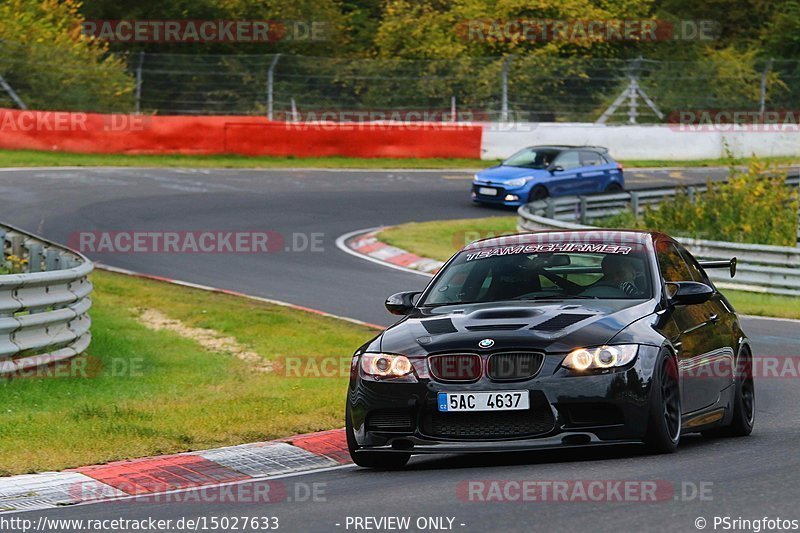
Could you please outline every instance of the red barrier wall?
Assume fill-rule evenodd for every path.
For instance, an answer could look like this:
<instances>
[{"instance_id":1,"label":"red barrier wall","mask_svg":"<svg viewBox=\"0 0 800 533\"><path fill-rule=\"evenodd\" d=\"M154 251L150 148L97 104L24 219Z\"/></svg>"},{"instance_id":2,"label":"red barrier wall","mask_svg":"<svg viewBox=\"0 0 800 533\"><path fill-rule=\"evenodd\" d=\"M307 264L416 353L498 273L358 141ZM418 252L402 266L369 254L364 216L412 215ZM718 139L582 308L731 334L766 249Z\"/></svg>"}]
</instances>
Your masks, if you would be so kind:
<instances>
[{"instance_id":1,"label":"red barrier wall","mask_svg":"<svg viewBox=\"0 0 800 533\"><path fill-rule=\"evenodd\" d=\"M235 116L196 117L192 116L154 116L116 115L0 109L0 149L25 149L89 153L162 154L232 154L312 157L329 156L420 158L445 157L480 158L482 129L479 125L416 123L392 125L376 123L295 123L271 122L261 117Z\"/></svg>"}]
</instances>

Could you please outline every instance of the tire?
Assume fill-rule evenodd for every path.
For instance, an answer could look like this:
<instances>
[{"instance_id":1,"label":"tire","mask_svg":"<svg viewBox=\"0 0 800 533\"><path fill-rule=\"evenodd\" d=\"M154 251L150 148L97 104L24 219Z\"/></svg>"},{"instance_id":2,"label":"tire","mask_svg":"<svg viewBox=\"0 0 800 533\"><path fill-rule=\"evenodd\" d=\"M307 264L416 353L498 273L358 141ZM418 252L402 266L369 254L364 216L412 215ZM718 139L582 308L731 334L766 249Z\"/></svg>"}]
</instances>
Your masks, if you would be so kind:
<instances>
[{"instance_id":1,"label":"tire","mask_svg":"<svg viewBox=\"0 0 800 533\"><path fill-rule=\"evenodd\" d=\"M752 356L746 348L741 354L737 366L734 401L733 402L733 415L729 425L701 432L704 437L740 437L750 435L754 426L755 404L755 395L752 364Z\"/></svg>"},{"instance_id":2,"label":"tire","mask_svg":"<svg viewBox=\"0 0 800 533\"><path fill-rule=\"evenodd\" d=\"M618 183L616 182L611 182L606 188L604 192L608 194L618 193L623 191L623 187Z\"/></svg>"},{"instance_id":3,"label":"tire","mask_svg":"<svg viewBox=\"0 0 800 533\"><path fill-rule=\"evenodd\" d=\"M545 187L540 185L536 185L530 192L528 198L528 202L543 200L549 197L549 193Z\"/></svg>"},{"instance_id":4,"label":"tire","mask_svg":"<svg viewBox=\"0 0 800 533\"><path fill-rule=\"evenodd\" d=\"M648 428L645 443L651 453L660 454L671 453L676 450L680 441L681 431L681 405L677 361L669 351L661 349L655 366L650 397Z\"/></svg>"},{"instance_id":5,"label":"tire","mask_svg":"<svg viewBox=\"0 0 800 533\"><path fill-rule=\"evenodd\" d=\"M352 425L349 402L346 408L346 437L349 453L351 458L355 464L361 467L388 470L399 469L406 465L410 458L411 453L389 452L362 452L356 453L358 446L356 442Z\"/></svg>"}]
</instances>

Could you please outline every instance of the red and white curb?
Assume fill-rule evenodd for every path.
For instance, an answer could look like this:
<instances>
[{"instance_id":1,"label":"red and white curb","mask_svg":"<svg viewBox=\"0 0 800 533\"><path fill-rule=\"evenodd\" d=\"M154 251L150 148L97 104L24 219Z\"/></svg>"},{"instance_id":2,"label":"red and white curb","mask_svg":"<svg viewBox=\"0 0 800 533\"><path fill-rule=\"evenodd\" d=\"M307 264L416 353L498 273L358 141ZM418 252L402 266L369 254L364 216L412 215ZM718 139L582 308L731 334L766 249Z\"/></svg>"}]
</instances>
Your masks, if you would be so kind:
<instances>
[{"instance_id":1,"label":"red and white curb","mask_svg":"<svg viewBox=\"0 0 800 533\"><path fill-rule=\"evenodd\" d=\"M62 472L51 472L0 478L0 512L26 511L133 497L145 501L168 501L163 495L195 489L206 491L200 497L216 502L228 498L224 503L247 503L255 498L252 490L245 493L244 501L237 497L237 491L223 490L228 486L250 481L267 480L296 473L334 468L352 464L347 449L344 430L339 429L295 436L285 439L193 452L114 462L102 465L84 467ZM255 503L288 501L290 491L276 482L257 489Z\"/></svg>"},{"instance_id":2,"label":"red and white curb","mask_svg":"<svg viewBox=\"0 0 800 533\"><path fill-rule=\"evenodd\" d=\"M397 247L392 246L379 240L378 235L385 227L353 231L341 236L336 240L336 244L339 249L347 253L388 267L422 275L433 276L445 263L429 258L422 257Z\"/></svg>"},{"instance_id":3,"label":"red and white curb","mask_svg":"<svg viewBox=\"0 0 800 533\"><path fill-rule=\"evenodd\" d=\"M211 500L237 497L238 492L223 491L227 487L249 481L267 480L294 474L342 467L351 464L343 429L337 429L264 442L240 445L208 450L121 461L58 472L49 472L0 478L0 513L27 511L112 500L136 498L145 501L165 501L164 495L194 490L213 491L201 496ZM226 294L307 312L381 330L381 326L289 303L218 288L96 264L98 269L141 278L164 282L201 290ZM271 484L258 489L258 503L286 500L289 496L284 487ZM253 493L244 497L253 499Z\"/></svg>"}]
</instances>

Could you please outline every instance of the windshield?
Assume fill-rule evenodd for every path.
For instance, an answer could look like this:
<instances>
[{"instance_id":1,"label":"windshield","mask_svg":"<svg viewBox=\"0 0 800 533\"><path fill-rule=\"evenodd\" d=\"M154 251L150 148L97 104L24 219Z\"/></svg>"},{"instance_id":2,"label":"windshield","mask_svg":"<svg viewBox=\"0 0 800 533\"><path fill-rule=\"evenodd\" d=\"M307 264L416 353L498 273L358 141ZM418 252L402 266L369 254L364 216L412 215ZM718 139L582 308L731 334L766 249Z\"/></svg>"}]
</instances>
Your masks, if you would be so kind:
<instances>
[{"instance_id":1,"label":"windshield","mask_svg":"<svg viewBox=\"0 0 800 533\"><path fill-rule=\"evenodd\" d=\"M560 151L551 149L525 148L503 161L503 165L508 166L537 169L545 169L551 164Z\"/></svg>"},{"instance_id":2,"label":"windshield","mask_svg":"<svg viewBox=\"0 0 800 533\"><path fill-rule=\"evenodd\" d=\"M644 248L640 246L620 246L601 243L565 244L571 251L526 253L542 245L520 245L468 250L461 252L439 277L420 304L425 306L517 300L582 299L642 299L652 297L651 277Z\"/></svg>"}]
</instances>

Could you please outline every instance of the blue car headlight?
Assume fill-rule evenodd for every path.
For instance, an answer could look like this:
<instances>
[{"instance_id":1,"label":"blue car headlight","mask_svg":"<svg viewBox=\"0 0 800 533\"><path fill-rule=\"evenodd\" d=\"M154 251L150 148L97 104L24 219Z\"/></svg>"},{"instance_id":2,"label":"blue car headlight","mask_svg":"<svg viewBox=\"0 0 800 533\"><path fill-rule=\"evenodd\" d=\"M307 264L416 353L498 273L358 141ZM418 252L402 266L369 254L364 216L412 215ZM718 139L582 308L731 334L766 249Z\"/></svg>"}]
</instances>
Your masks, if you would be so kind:
<instances>
[{"instance_id":1,"label":"blue car headlight","mask_svg":"<svg viewBox=\"0 0 800 533\"><path fill-rule=\"evenodd\" d=\"M532 177L521 177L523 178L518 178L507 181L503 184L508 188L513 188L522 187L534 178Z\"/></svg>"}]
</instances>

